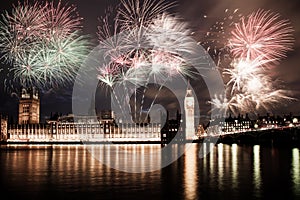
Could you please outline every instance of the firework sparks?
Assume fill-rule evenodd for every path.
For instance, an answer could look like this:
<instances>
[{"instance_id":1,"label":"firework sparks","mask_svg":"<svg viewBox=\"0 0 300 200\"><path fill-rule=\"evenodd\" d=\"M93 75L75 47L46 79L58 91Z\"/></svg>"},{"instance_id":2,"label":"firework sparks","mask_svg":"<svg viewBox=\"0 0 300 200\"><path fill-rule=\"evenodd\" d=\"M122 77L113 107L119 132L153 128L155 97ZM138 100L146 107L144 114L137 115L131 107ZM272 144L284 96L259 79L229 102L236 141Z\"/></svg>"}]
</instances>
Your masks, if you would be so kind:
<instances>
[{"instance_id":1,"label":"firework sparks","mask_svg":"<svg viewBox=\"0 0 300 200\"><path fill-rule=\"evenodd\" d=\"M264 72L262 65L270 61L262 60L261 57L257 57L257 58L253 60L243 59L234 59L231 64L232 68L225 69L223 73L223 74L228 75L229 75L230 79L227 83L227 87L228 86L232 85L232 88L231 93L234 93L235 90L240 90L241 86L245 86L245 82L250 81L256 78L258 74Z\"/></svg>"},{"instance_id":2,"label":"firework sparks","mask_svg":"<svg viewBox=\"0 0 300 200\"><path fill-rule=\"evenodd\" d=\"M192 32L189 28L187 23L182 21L177 17L171 16L165 13L163 13L152 20L152 23L148 26L147 38L150 42L150 44L154 46L154 48L174 54L184 53L191 53L193 50L190 43L192 43L188 39Z\"/></svg>"},{"instance_id":3,"label":"firework sparks","mask_svg":"<svg viewBox=\"0 0 300 200\"><path fill-rule=\"evenodd\" d=\"M228 99L226 96L226 94L222 95L217 95L215 94L213 98L209 101L207 102L214 107L211 111L212 111L216 110L224 116L228 113L228 111L234 112L235 111L237 106L236 102L234 102L234 98Z\"/></svg>"},{"instance_id":4,"label":"firework sparks","mask_svg":"<svg viewBox=\"0 0 300 200\"><path fill-rule=\"evenodd\" d=\"M57 37L61 38L66 37L76 31L80 30L82 27L82 19L79 15L77 11L75 6L63 6L60 0L56 6L53 2L49 3L47 1L46 3L44 11L44 17L43 21L44 29L46 32L45 36L49 38Z\"/></svg>"},{"instance_id":5,"label":"firework sparks","mask_svg":"<svg viewBox=\"0 0 300 200\"><path fill-rule=\"evenodd\" d=\"M231 11L226 8L223 20L217 22L206 35L201 43L207 46L207 52L212 54L226 81L226 94L216 96L208 103L225 113L230 111L235 113L270 107L283 100L291 100L283 90L274 88L268 73L270 69L279 59L283 58L285 53L293 47L292 30L287 20L279 20L280 15L260 10L253 13L246 18L241 15L237 9ZM182 22L179 18L169 14L166 10L171 6L160 1L155 4L149 1L142 2L133 0L128 2L122 1L117 13L113 18L114 25L110 27L108 21L111 14L102 19L102 26L98 28L100 44L104 45L105 56L110 57L109 62L115 67L113 72L115 79L111 79L109 75L100 75L99 79L112 88L115 83L124 84L130 80L135 82L137 86L144 86L143 92L145 93L150 74L157 81L162 83L175 75L192 76L191 72L186 63L185 58L179 55L191 53L193 49L188 38L196 33L188 29L188 23ZM124 30L128 33L126 39L120 40L117 33ZM140 110L143 110L143 105L144 100L142 95ZM144 46L151 46L153 49L143 49Z\"/></svg>"},{"instance_id":6,"label":"firework sparks","mask_svg":"<svg viewBox=\"0 0 300 200\"><path fill-rule=\"evenodd\" d=\"M186 76L191 76L191 70L186 64L185 58L179 55L186 54L191 54L193 50L191 43L191 31L188 27L187 23L182 21L179 17L172 16L166 11L174 5L161 0L155 1L142 1L132 0L130 1L122 1L117 10L117 14L113 14L111 9L109 9L107 15L100 20L101 26L98 26L98 37L107 62L106 64L110 69L112 65L115 70L109 70L104 73L100 70L98 78L101 82L109 87L124 85L124 91L129 84L134 85L143 89L135 91L135 100L140 102L135 102L135 111L132 113L137 113L136 108L141 112L144 108L145 95L151 76L158 83L162 84L171 78L178 75ZM127 32L120 36L118 32ZM109 25L109 21L113 21L113 25ZM135 115L133 119L139 119ZM136 92L142 97L139 98ZM130 99L128 96L123 98Z\"/></svg>"},{"instance_id":7,"label":"firework sparks","mask_svg":"<svg viewBox=\"0 0 300 200\"><path fill-rule=\"evenodd\" d=\"M215 61L216 65L219 69L222 69L222 67L226 68L229 62L231 61L229 49L227 45L226 46L231 31L235 25L235 24L239 22L241 17L244 16L240 13L239 9L225 9L223 14L225 14L223 18L215 22L211 28L210 26L209 31L208 31L204 33L206 34L197 40L201 40L197 43L200 45L201 44L211 56ZM205 14L204 19L205 21L206 19L207 18L211 18Z\"/></svg>"},{"instance_id":8,"label":"firework sparks","mask_svg":"<svg viewBox=\"0 0 300 200\"><path fill-rule=\"evenodd\" d=\"M174 6L174 3L167 3L166 1L162 0L158 0L154 1L146 0L142 2L138 0L128 0L130 1L121 0L121 5L119 9L118 8L118 12L120 16L120 21L122 29L123 30L130 30L138 28L139 29L143 27L147 27L148 25L152 23L152 20Z\"/></svg>"},{"instance_id":9,"label":"firework sparks","mask_svg":"<svg viewBox=\"0 0 300 200\"><path fill-rule=\"evenodd\" d=\"M26 41L30 41L35 40L36 36L41 36L44 30L45 31L44 27L44 23L43 23L45 15L44 16L45 10L45 6L36 2L31 5L27 3L26 2L22 4L18 1L18 5L13 7L13 9L11 13L11 15L7 13L7 17L9 25L12 28L16 35L16 39Z\"/></svg>"},{"instance_id":10,"label":"firework sparks","mask_svg":"<svg viewBox=\"0 0 300 200\"><path fill-rule=\"evenodd\" d=\"M268 110L283 102L295 100L294 98L290 97L290 93L284 89L280 89L280 84L272 79L271 70L279 61L284 58L287 51L292 50L293 40L292 34L293 30L288 20L280 20L280 15L269 11L259 10L252 13L247 17L239 15L240 19L228 26L226 31L230 30L229 34L225 32L224 24L225 20L222 22L217 22L211 30L216 30L208 32L207 36L216 35L213 40L215 45L222 40L228 41L224 46L220 45L216 45L212 48L208 47L208 52L212 53L218 64L217 64L224 77L226 89L226 94L215 96L209 103L223 113L230 112L237 114L240 112L256 112L260 110ZM224 59L220 55L229 55ZM223 59L229 61L229 63L223 62ZM207 44L211 43L210 39ZM234 15L232 15L231 22Z\"/></svg>"},{"instance_id":11,"label":"firework sparks","mask_svg":"<svg viewBox=\"0 0 300 200\"><path fill-rule=\"evenodd\" d=\"M280 20L280 15L267 11L263 10L259 10L254 12L247 17L243 17L239 23L235 24L235 29L231 32L233 37L229 39L229 46L234 57L242 57L250 59L254 59L259 56L263 56L265 59L275 61L284 58L287 51L292 50L294 40L292 34L293 30L288 20Z\"/></svg>"},{"instance_id":12,"label":"firework sparks","mask_svg":"<svg viewBox=\"0 0 300 200\"><path fill-rule=\"evenodd\" d=\"M27 86L34 85L40 87L46 87L56 85L63 85L70 82L76 76L76 72L79 68L81 63L89 52L90 44L87 36L80 36L81 24L80 26L81 19L76 12L74 6L63 6L60 1L56 6L54 3L40 3L36 2L32 4L26 3L23 4L19 2L17 6L14 6L11 13L7 12L1 15L0 42L0 49L3 55L2 59L13 66L11 70L15 81L19 81L23 85Z\"/></svg>"}]
</instances>

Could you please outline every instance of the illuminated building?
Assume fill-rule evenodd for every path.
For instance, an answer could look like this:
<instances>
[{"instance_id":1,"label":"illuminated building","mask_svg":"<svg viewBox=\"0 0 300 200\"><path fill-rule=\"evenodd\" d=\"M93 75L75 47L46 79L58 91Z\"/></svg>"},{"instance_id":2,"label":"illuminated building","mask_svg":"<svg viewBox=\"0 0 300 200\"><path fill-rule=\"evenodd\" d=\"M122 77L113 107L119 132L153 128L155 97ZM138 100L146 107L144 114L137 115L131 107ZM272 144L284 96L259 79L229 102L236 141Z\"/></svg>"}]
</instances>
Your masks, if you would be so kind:
<instances>
[{"instance_id":1,"label":"illuminated building","mask_svg":"<svg viewBox=\"0 0 300 200\"><path fill-rule=\"evenodd\" d=\"M230 116L220 123L221 128L222 132L237 132L244 131L248 130L253 127L252 124L252 122L248 116L247 114L245 117L244 119L244 117L240 115L237 117L232 117L230 114Z\"/></svg>"},{"instance_id":2,"label":"illuminated building","mask_svg":"<svg viewBox=\"0 0 300 200\"><path fill-rule=\"evenodd\" d=\"M162 143L166 143L165 144L169 143L173 140L175 141L173 142L182 141L183 139L183 138L181 126L181 115L178 110L176 114L176 119L170 119L169 115L169 111L167 111L167 115L165 123L163 127L162 126L161 135ZM178 134L178 137L175 136Z\"/></svg>"},{"instance_id":3,"label":"illuminated building","mask_svg":"<svg viewBox=\"0 0 300 200\"><path fill-rule=\"evenodd\" d=\"M207 130L205 131L211 135L219 135L231 133L235 133L248 131L254 128L254 120L251 120L248 115L247 113L245 117L241 116L243 115L239 115L236 117L232 117L230 113L229 117L225 118L223 117L219 117L215 118L210 121Z\"/></svg>"},{"instance_id":4,"label":"illuminated building","mask_svg":"<svg viewBox=\"0 0 300 200\"><path fill-rule=\"evenodd\" d=\"M21 91L19 103L19 111L18 120L19 124L39 124L40 116L40 99L38 90L36 88L32 87L33 88L22 88Z\"/></svg>"},{"instance_id":5,"label":"illuminated building","mask_svg":"<svg viewBox=\"0 0 300 200\"><path fill-rule=\"evenodd\" d=\"M8 134L7 135L8 131L8 121L7 117L4 117L0 115L0 141L4 141L7 140Z\"/></svg>"},{"instance_id":6,"label":"illuminated building","mask_svg":"<svg viewBox=\"0 0 300 200\"><path fill-rule=\"evenodd\" d=\"M116 123L112 113L104 112L99 116L75 116L72 114L61 116L55 119L50 119L44 124L19 124L11 125L8 131L10 135L7 141L12 142L81 142L85 141L98 142L125 142L140 141L144 142L149 141L161 141L160 136L160 132L161 128L160 123L150 123L145 126L140 126L135 123L128 123L122 122Z\"/></svg>"},{"instance_id":7,"label":"illuminated building","mask_svg":"<svg viewBox=\"0 0 300 200\"><path fill-rule=\"evenodd\" d=\"M194 97L191 89L189 84L186 93L186 95L184 100L185 118L185 129L186 139L194 139L195 137L195 122L194 117L195 119L194 112Z\"/></svg>"}]
</instances>

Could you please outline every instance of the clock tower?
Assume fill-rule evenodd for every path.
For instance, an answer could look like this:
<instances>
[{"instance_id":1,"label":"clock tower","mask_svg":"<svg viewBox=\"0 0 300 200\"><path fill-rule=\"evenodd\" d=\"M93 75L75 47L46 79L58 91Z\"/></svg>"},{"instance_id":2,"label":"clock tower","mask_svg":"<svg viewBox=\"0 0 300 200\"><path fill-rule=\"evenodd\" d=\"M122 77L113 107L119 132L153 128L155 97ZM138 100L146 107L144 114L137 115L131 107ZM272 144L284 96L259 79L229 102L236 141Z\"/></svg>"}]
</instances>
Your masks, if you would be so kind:
<instances>
[{"instance_id":1,"label":"clock tower","mask_svg":"<svg viewBox=\"0 0 300 200\"><path fill-rule=\"evenodd\" d=\"M195 134L195 122L194 109L194 97L192 91L190 87L190 86L189 82L188 85L184 102L185 116L185 133L186 139L193 139L193 138Z\"/></svg>"}]
</instances>

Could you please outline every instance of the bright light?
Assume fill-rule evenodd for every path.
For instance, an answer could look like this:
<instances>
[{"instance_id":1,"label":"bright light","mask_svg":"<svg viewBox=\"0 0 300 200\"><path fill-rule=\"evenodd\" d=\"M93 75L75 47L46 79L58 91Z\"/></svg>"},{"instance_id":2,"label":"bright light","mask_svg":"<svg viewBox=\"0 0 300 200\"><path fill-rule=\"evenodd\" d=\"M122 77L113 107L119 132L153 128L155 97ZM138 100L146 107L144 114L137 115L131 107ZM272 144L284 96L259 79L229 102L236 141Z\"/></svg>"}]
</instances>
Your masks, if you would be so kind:
<instances>
[{"instance_id":1,"label":"bright light","mask_svg":"<svg viewBox=\"0 0 300 200\"><path fill-rule=\"evenodd\" d=\"M253 148L254 159L253 162L253 178L255 189L258 192L260 188L261 184L261 180L260 167L260 146L258 145L254 145Z\"/></svg>"},{"instance_id":2,"label":"bright light","mask_svg":"<svg viewBox=\"0 0 300 200\"><path fill-rule=\"evenodd\" d=\"M234 188L236 188L238 184L237 178L238 174L238 158L237 156L238 148L237 144L232 144L231 148L232 160L232 180L233 184L232 182Z\"/></svg>"},{"instance_id":3,"label":"bright light","mask_svg":"<svg viewBox=\"0 0 300 200\"><path fill-rule=\"evenodd\" d=\"M254 78L250 80L249 80L247 85L248 87L248 91L253 92L259 91L263 86L260 80L261 79L259 79L256 77Z\"/></svg>"},{"instance_id":4,"label":"bright light","mask_svg":"<svg viewBox=\"0 0 300 200\"><path fill-rule=\"evenodd\" d=\"M292 151L292 172L294 185L294 189L297 194L300 194L300 162L299 164L300 159L299 154L299 150L298 148L294 148Z\"/></svg>"},{"instance_id":5,"label":"bright light","mask_svg":"<svg viewBox=\"0 0 300 200\"><path fill-rule=\"evenodd\" d=\"M298 119L297 118L293 118L293 123L298 123Z\"/></svg>"}]
</instances>

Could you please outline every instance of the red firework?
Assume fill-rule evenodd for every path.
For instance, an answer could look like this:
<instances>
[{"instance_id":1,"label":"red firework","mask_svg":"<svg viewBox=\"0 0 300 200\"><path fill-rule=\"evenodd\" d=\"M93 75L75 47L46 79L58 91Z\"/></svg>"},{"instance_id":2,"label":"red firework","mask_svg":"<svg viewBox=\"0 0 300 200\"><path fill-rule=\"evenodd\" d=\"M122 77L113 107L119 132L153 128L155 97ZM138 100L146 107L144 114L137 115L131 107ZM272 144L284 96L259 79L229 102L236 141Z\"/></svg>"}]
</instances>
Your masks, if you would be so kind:
<instances>
[{"instance_id":1,"label":"red firework","mask_svg":"<svg viewBox=\"0 0 300 200\"><path fill-rule=\"evenodd\" d=\"M294 39L292 34L293 30L288 20L281 20L279 14L275 14L269 11L261 10L254 12L247 17L242 17L239 23L235 23L235 29L231 31L232 36L229 40L229 46L234 57L245 58L252 60L258 57L262 57L270 61L277 61L285 57L287 51L292 50Z\"/></svg>"}]
</instances>

